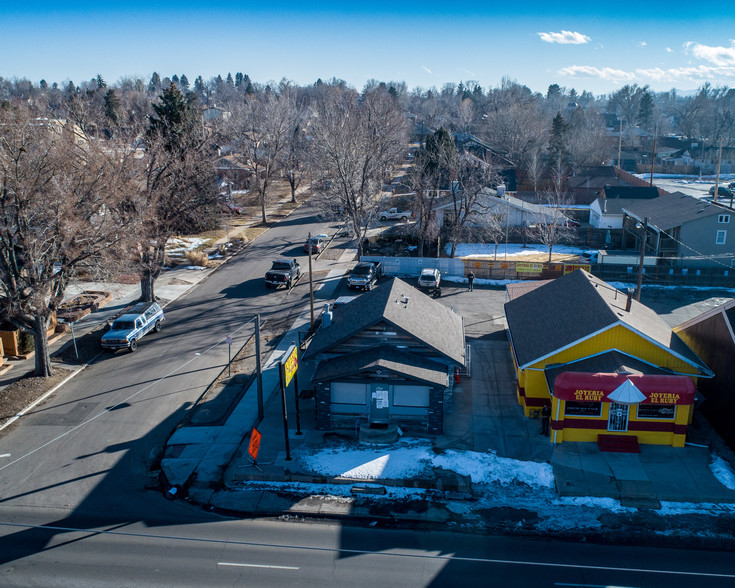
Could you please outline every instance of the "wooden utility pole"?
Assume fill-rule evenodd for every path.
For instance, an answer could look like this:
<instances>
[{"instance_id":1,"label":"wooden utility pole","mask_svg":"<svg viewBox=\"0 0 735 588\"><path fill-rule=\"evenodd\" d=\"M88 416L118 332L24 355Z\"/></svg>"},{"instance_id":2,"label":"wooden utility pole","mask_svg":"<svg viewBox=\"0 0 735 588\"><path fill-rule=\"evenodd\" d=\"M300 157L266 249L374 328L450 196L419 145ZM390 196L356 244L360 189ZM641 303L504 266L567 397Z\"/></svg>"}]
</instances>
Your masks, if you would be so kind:
<instances>
[{"instance_id":1,"label":"wooden utility pole","mask_svg":"<svg viewBox=\"0 0 735 588\"><path fill-rule=\"evenodd\" d=\"M718 156L716 170L716 174L714 190L714 202L717 202L719 187L719 181L721 160L722 150L722 137L720 137L719 141Z\"/></svg>"},{"instance_id":2,"label":"wooden utility pole","mask_svg":"<svg viewBox=\"0 0 735 588\"><path fill-rule=\"evenodd\" d=\"M618 157L618 168L622 170L621 158L622 148L622 118L620 119L619 132L619 136Z\"/></svg>"},{"instance_id":3,"label":"wooden utility pole","mask_svg":"<svg viewBox=\"0 0 735 588\"><path fill-rule=\"evenodd\" d=\"M650 185L653 186L653 180L655 161L656 142L657 136L657 128L654 131L654 137L651 158L651 164L650 181Z\"/></svg>"},{"instance_id":4,"label":"wooden utility pole","mask_svg":"<svg viewBox=\"0 0 735 588\"><path fill-rule=\"evenodd\" d=\"M309 273L310 306L310 321L311 329L313 329L315 320L314 315L314 306L313 283L312 260L312 247L311 234L309 231L308 238L308 251Z\"/></svg>"}]
</instances>

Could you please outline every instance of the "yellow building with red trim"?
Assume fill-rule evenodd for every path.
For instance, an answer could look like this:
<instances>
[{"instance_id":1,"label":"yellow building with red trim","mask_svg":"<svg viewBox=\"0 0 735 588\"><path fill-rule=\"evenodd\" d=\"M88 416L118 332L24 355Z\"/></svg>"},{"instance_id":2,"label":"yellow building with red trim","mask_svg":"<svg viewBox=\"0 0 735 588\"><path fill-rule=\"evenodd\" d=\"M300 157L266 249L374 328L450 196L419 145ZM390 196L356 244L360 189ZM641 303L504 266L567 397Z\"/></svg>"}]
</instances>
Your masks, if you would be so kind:
<instances>
[{"instance_id":1,"label":"yellow building with red trim","mask_svg":"<svg viewBox=\"0 0 735 588\"><path fill-rule=\"evenodd\" d=\"M545 405L551 408L551 441L558 443L565 441L599 441L613 437L629 437L632 442L684 446L687 425L691 422L693 402L663 403L659 411L646 407L656 405L645 395L654 378L675 377L666 381L673 386L686 386L685 381L695 384L697 377L712 377L712 373L702 361L654 311L585 271L579 270L537 286L527 283L509 285L505 307L509 338L517 379L517 398L527 416L536 416ZM555 394L556 380L567 372L612 376L614 382L636 379L638 395L615 402L606 392L585 400L576 400Z\"/></svg>"}]
</instances>

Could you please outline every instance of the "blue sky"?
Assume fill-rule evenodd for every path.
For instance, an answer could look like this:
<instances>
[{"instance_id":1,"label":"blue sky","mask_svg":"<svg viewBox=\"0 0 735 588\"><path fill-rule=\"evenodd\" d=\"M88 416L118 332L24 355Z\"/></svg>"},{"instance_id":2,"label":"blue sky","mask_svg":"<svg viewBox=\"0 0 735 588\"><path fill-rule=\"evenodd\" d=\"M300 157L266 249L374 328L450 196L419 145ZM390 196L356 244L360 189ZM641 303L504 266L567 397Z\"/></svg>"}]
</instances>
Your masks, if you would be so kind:
<instances>
[{"instance_id":1,"label":"blue sky","mask_svg":"<svg viewBox=\"0 0 735 588\"><path fill-rule=\"evenodd\" d=\"M735 87L735 6L732 1L608 2L592 4L575 0L563 2L563 10L549 2L420 2L406 3L385 1L361 3L323 1L311 2L229 2L215 1L141 2L37 2L9 4L8 0L0 0L0 77L78 83L100 74L110 83L124 76L138 76L148 80L154 70L163 77L186 74L191 83L198 74L206 79L221 74L241 72L262 83L287 77L300 85L337 76L359 89L369 79L405 81L409 87L441 87L444 83L474 80L486 88L498 86L504 75L543 93L551 83L597 94L608 93L627 83L649 84L654 90L694 90L704 82Z\"/></svg>"}]
</instances>

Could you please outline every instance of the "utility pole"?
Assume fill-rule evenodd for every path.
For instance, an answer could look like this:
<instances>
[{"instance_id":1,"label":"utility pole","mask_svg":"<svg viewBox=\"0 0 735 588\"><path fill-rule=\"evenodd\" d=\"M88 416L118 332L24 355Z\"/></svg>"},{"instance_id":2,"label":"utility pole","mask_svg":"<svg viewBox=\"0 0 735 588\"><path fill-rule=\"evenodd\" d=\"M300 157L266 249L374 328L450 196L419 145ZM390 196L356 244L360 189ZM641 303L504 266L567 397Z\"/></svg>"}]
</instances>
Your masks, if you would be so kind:
<instances>
[{"instance_id":1,"label":"utility pole","mask_svg":"<svg viewBox=\"0 0 735 588\"><path fill-rule=\"evenodd\" d=\"M645 216L643 227L643 235L641 241L641 247L637 281L637 285L635 297L636 301L640 301L641 289L642 287L643 269L645 250L647 239L647 224L648 220Z\"/></svg>"},{"instance_id":2,"label":"utility pole","mask_svg":"<svg viewBox=\"0 0 735 588\"><path fill-rule=\"evenodd\" d=\"M619 136L618 157L618 168L622 170L621 158L622 146L622 118L620 119L619 132Z\"/></svg>"},{"instance_id":3,"label":"utility pole","mask_svg":"<svg viewBox=\"0 0 735 588\"><path fill-rule=\"evenodd\" d=\"M722 137L720 137L719 141L718 156L716 170L716 174L714 190L714 202L717 202L719 187L719 181L721 160L722 150Z\"/></svg>"},{"instance_id":4,"label":"utility pole","mask_svg":"<svg viewBox=\"0 0 735 588\"><path fill-rule=\"evenodd\" d=\"M258 422L262 422L264 415L263 386L261 359L260 336L260 315L256 313L255 322L255 336L256 358L257 390Z\"/></svg>"},{"instance_id":5,"label":"utility pole","mask_svg":"<svg viewBox=\"0 0 735 588\"><path fill-rule=\"evenodd\" d=\"M653 186L653 180L655 160L656 143L657 135L657 129L655 129L654 132L653 146L652 150L651 159L650 185Z\"/></svg>"},{"instance_id":6,"label":"utility pole","mask_svg":"<svg viewBox=\"0 0 735 588\"><path fill-rule=\"evenodd\" d=\"M309 277L310 303L310 322L311 328L313 331L314 323L314 306L313 283L312 260L312 248L311 233L309 232L307 240L308 246Z\"/></svg>"}]
</instances>

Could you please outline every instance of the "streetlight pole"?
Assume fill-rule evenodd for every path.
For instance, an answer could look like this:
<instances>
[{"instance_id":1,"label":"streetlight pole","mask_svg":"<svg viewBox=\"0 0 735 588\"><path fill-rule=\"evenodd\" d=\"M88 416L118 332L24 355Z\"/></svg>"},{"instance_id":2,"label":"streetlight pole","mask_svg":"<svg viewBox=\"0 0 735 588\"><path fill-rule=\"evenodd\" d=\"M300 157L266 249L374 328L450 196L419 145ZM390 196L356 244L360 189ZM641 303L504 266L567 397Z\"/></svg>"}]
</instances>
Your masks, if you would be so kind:
<instances>
[{"instance_id":1,"label":"streetlight pole","mask_svg":"<svg viewBox=\"0 0 735 588\"><path fill-rule=\"evenodd\" d=\"M648 220L645 216L643 227L643 235L641 241L641 245L639 265L638 270L637 285L635 297L636 301L640 301L641 289L642 287L643 269L645 250L647 239L647 224Z\"/></svg>"}]
</instances>

